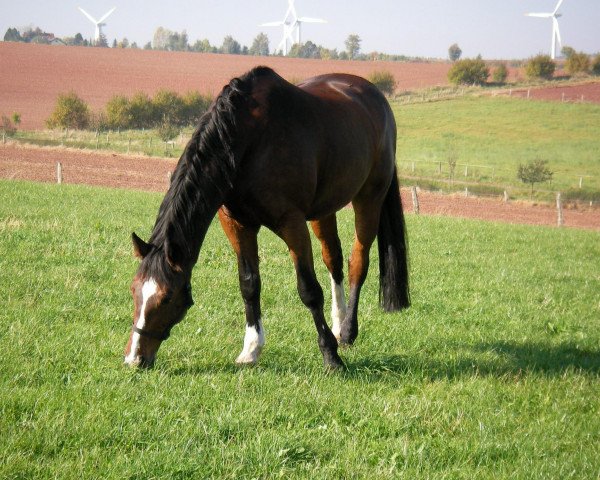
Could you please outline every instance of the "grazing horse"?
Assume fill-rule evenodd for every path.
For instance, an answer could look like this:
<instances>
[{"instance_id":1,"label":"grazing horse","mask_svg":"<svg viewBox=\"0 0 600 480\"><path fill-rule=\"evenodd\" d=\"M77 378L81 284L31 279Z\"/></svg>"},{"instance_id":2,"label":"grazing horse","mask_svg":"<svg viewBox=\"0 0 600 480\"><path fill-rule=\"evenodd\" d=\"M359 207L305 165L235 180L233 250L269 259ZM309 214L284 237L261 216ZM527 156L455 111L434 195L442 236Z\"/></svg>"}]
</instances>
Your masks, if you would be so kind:
<instances>
[{"instance_id":1,"label":"grazing horse","mask_svg":"<svg viewBox=\"0 0 600 480\"><path fill-rule=\"evenodd\" d=\"M326 369L344 368L337 345L352 345L358 334L357 313L361 288L366 278L372 241L378 237L381 305L387 312L409 307L407 244L395 162L396 129L394 117L388 102L375 86L360 77L344 74L331 74L314 77L296 86L289 83L268 67L257 67L226 85L209 110L201 119L173 174L170 187L163 200L150 238L147 243L132 233L134 252L141 262L131 286L135 309L132 328L125 352L125 364L151 367L161 343L193 304L190 279L208 228L216 213L237 257L240 288L245 307L246 329L242 351L237 358L239 365L256 363L265 342L260 303L261 288L257 236L261 225L269 228L287 244L296 272L298 294L312 314ZM355 213L355 236L349 263L349 297L346 305L343 283L343 258L336 222L336 212L351 202ZM323 291L316 278L307 220L321 243L323 259L330 273L332 292L332 330L325 321Z\"/></svg>"}]
</instances>

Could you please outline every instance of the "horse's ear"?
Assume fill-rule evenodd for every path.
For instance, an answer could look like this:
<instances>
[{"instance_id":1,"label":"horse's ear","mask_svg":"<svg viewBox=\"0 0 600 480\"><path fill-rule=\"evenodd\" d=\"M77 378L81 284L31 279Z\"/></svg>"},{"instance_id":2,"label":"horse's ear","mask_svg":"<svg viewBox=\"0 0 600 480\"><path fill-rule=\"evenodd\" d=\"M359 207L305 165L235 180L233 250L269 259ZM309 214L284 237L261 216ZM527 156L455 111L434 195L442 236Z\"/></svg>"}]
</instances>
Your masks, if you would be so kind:
<instances>
[{"instance_id":1,"label":"horse's ear","mask_svg":"<svg viewBox=\"0 0 600 480\"><path fill-rule=\"evenodd\" d=\"M183 270L182 265L183 265L184 257L183 253L180 247L177 245L167 237L165 240L164 245L165 258L173 270L180 272Z\"/></svg>"},{"instance_id":2,"label":"horse's ear","mask_svg":"<svg viewBox=\"0 0 600 480\"><path fill-rule=\"evenodd\" d=\"M134 255L141 260L142 259L147 256L150 251L152 247L151 244L146 243L133 232L132 233L132 240L134 252Z\"/></svg>"}]
</instances>

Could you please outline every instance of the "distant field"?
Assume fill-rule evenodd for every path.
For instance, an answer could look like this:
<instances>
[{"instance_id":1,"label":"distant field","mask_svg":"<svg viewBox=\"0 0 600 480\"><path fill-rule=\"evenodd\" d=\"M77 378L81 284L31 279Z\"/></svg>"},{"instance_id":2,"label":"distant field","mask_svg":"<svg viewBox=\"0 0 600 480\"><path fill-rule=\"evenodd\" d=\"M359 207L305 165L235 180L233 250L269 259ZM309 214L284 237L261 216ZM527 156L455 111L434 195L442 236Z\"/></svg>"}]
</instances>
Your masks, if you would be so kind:
<instances>
[{"instance_id":1,"label":"distant field","mask_svg":"<svg viewBox=\"0 0 600 480\"><path fill-rule=\"evenodd\" d=\"M543 102L511 98L476 97L467 96L452 100L404 105L398 102L393 105L398 127L397 157L403 174L448 179L450 175L449 160L454 159L457 164L454 177L457 181L480 181L516 187L520 185L516 175L518 165L540 158L548 161L548 166L555 172L552 185L537 185L538 188L555 190L578 189L581 177L583 188L600 193L600 105L594 104ZM470 165L465 178L465 164ZM411 171L415 161L415 173Z\"/></svg>"},{"instance_id":2,"label":"distant field","mask_svg":"<svg viewBox=\"0 0 600 480\"><path fill-rule=\"evenodd\" d=\"M128 286L138 263L132 258L129 234L132 229L147 238L162 195L66 185L60 186L1 180L0 193L0 478L122 479L127 478L317 478L596 479L600 470L600 274L600 233L575 230L519 226L409 215L413 306L403 314L383 314L377 306L377 256L374 248L371 271L361 301L361 332L355 348L341 352L349 371L340 375L324 375L312 322L297 296L291 262L284 244L267 231L260 233L260 249L267 344L259 367L239 370L232 363L243 342L243 311L233 254L217 224L212 226L193 276L194 308L161 349L155 369L143 373L122 367L122 353L131 324L132 306ZM351 210L340 213L341 237L346 253L352 236ZM321 262L317 261L319 279L327 287L327 274Z\"/></svg>"},{"instance_id":3,"label":"distant field","mask_svg":"<svg viewBox=\"0 0 600 480\"><path fill-rule=\"evenodd\" d=\"M340 72L351 73L367 77L374 70L385 70L393 73L399 90L414 89L447 84L448 62L420 63L309 60L278 57L262 57L235 55L203 54L188 52L169 52L103 48L63 47L6 42L0 42L0 114L10 114L16 111L22 115L22 128L29 130L43 128L55 105L58 94L73 90L95 110L102 109L110 98L118 94L131 96L140 90L153 95L158 89L170 89L182 93L193 90L216 95L230 79L245 72L258 65L268 65L289 80L300 80L323 73Z\"/></svg>"}]
</instances>

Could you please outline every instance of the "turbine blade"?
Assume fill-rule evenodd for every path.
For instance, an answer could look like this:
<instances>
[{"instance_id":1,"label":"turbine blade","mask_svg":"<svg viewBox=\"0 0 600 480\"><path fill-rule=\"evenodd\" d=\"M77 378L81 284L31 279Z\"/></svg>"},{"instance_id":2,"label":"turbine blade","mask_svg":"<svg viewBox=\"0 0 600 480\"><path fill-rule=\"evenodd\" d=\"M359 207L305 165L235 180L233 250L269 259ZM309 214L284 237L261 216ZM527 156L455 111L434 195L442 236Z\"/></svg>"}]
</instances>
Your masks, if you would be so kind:
<instances>
[{"instance_id":1,"label":"turbine blade","mask_svg":"<svg viewBox=\"0 0 600 480\"><path fill-rule=\"evenodd\" d=\"M555 8L553 14L556 14L557 12L564 0L559 0L558 3Z\"/></svg>"},{"instance_id":2,"label":"turbine blade","mask_svg":"<svg viewBox=\"0 0 600 480\"><path fill-rule=\"evenodd\" d=\"M102 17L98 21L98 23L102 23L105 20L115 11L116 7L114 7Z\"/></svg>"},{"instance_id":3,"label":"turbine blade","mask_svg":"<svg viewBox=\"0 0 600 480\"><path fill-rule=\"evenodd\" d=\"M558 21L554 16L553 18L553 29L556 36L558 40L559 45L562 47L562 42L560 34Z\"/></svg>"},{"instance_id":4,"label":"turbine blade","mask_svg":"<svg viewBox=\"0 0 600 480\"><path fill-rule=\"evenodd\" d=\"M99 23L99 22L83 9L80 7L77 8L91 21L91 22L95 24Z\"/></svg>"},{"instance_id":5,"label":"turbine blade","mask_svg":"<svg viewBox=\"0 0 600 480\"><path fill-rule=\"evenodd\" d=\"M551 13L526 13L525 16L536 17L545 18L549 18L553 16L553 14Z\"/></svg>"},{"instance_id":6,"label":"turbine blade","mask_svg":"<svg viewBox=\"0 0 600 480\"><path fill-rule=\"evenodd\" d=\"M298 18L299 23L300 22L307 23L327 23L327 21L322 19L307 17L300 17L302 18Z\"/></svg>"},{"instance_id":7,"label":"turbine blade","mask_svg":"<svg viewBox=\"0 0 600 480\"><path fill-rule=\"evenodd\" d=\"M284 25L284 22L282 21L275 21L273 22L269 22L258 25L260 26L264 26L268 27L275 26L280 26Z\"/></svg>"}]
</instances>

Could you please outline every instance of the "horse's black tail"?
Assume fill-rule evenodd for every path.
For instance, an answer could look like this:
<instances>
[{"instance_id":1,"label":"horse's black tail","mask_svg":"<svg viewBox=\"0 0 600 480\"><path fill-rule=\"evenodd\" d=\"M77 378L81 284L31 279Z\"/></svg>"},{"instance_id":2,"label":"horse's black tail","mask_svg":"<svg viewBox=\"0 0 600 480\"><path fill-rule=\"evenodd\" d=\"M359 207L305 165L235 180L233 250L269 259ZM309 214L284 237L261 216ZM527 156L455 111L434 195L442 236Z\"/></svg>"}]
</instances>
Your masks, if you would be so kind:
<instances>
[{"instance_id":1,"label":"horse's black tail","mask_svg":"<svg viewBox=\"0 0 600 480\"><path fill-rule=\"evenodd\" d=\"M396 170L394 170L392 181L387 193L382 207L378 232L379 267L380 273L380 305L386 311L397 311L410 306L408 262L408 242Z\"/></svg>"}]
</instances>

